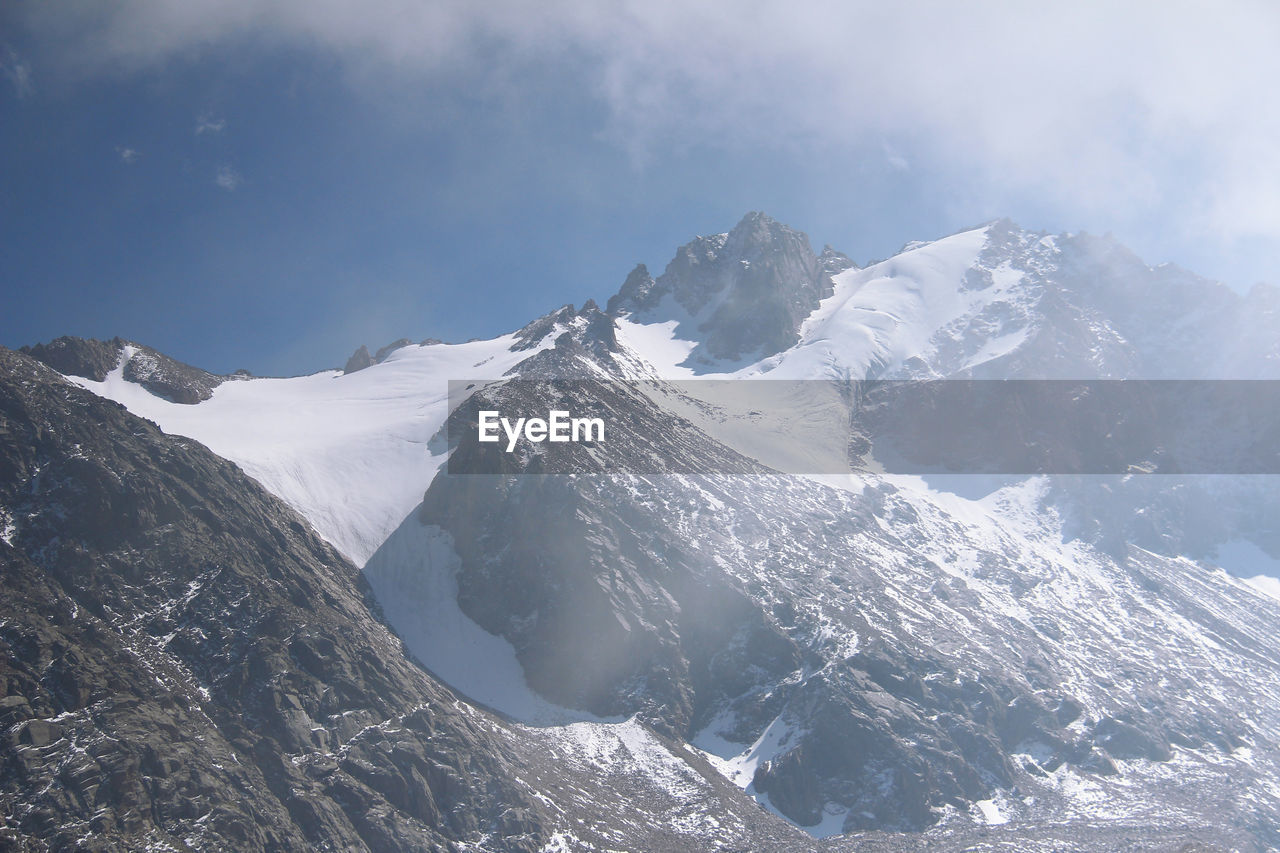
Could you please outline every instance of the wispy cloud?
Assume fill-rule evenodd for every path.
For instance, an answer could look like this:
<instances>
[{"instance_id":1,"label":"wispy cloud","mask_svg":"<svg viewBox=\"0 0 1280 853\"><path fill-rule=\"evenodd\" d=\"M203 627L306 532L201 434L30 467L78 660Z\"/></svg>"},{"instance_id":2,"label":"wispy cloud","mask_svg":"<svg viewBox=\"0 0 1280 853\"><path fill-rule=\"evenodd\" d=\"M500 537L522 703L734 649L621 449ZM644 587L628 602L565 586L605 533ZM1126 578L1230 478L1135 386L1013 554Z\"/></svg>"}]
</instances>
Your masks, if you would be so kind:
<instances>
[{"instance_id":1,"label":"wispy cloud","mask_svg":"<svg viewBox=\"0 0 1280 853\"><path fill-rule=\"evenodd\" d=\"M894 147L886 142L882 145L886 161L890 167L898 171L906 172L910 170L910 162Z\"/></svg>"},{"instance_id":2,"label":"wispy cloud","mask_svg":"<svg viewBox=\"0 0 1280 853\"><path fill-rule=\"evenodd\" d=\"M16 51L6 45L0 51L0 76L4 77L12 87L17 97L21 99L32 95L34 91L31 67Z\"/></svg>"},{"instance_id":3,"label":"wispy cloud","mask_svg":"<svg viewBox=\"0 0 1280 853\"><path fill-rule=\"evenodd\" d=\"M215 185L228 192L235 191L243 182L243 176L235 169L229 165L222 165L217 170L215 174L214 181Z\"/></svg>"},{"instance_id":4,"label":"wispy cloud","mask_svg":"<svg viewBox=\"0 0 1280 853\"><path fill-rule=\"evenodd\" d=\"M223 118L215 118L211 113L202 113L197 118L195 132L196 135L202 135L208 133L221 133L226 127L226 120Z\"/></svg>"},{"instance_id":5,"label":"wispy cloud","mask_svg":"<svg viewBox=\"0 0 1280 853\"><path fill-rule=\"evenodd\" d=\"M139 151L131 147L123 146L116 146L116 151L122 162L130 166L137 161L141 155Z\"/></svg>"}]
</instances>

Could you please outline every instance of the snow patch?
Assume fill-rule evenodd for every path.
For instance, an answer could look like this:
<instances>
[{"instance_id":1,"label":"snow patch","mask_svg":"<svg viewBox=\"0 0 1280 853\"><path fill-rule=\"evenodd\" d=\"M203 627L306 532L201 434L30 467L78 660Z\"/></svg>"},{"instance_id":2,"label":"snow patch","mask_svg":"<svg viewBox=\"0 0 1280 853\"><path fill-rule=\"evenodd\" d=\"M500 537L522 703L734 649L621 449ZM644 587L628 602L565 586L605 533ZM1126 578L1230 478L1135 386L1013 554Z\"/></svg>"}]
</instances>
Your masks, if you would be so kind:
<instances>
[{"instance_id":1,"label":"snow patch","mask_svg":"<svg viewBox=\"0 0 1280 853\"><path fill-rule=\"evenodd\" d=\"M579 722L545 731L577 759L597 769L637 776L677 800L690 799L706 786L706 781L681 758L675 755L650 732L632 718L621 722Z\"/></svg>"},{"instance_id":2,"label":"snow patch","mask_svg":"<svg viewBox=\"0 0 1280 853\"><path fill-rule=\"evenodd\" d=\"M845 807L835 803L827 803L824 808L821 819L816 825L808 827L802 827L808 834L817 839L825 839L842 834L849 810Z\"/></svg>"},{"instance_id":3,"label":"snow patch","mask_svg":"<svg viewBox=\"0 0 1280 853\"><path fill-rule=\"evenodd\" d=\"M696 342L681 339L676 336L676 330L680 323L677 319L652 323L641 323L624 316L616 319L618 340L621 344L638 353L658 369L663 377L671 379L692 378L697 375L692 369L682 366L696 347Z\"/></svg>"},{"instance_id":4,"label":"snow patch","mask_svg":"<svg viewBox=\"0 0 1280 853\"><path fill-rule=\"evenodd\" d=\"M528 686L514 650L506 639L489 633L463 613L457 603L457 572L461 564L449 535L438 527L419 524L415 512L389 537L367 563L364 572L387 619L413 655L444 682L474 700L521 721L543 725L596 718L555 705L536 695Z\"/></svg>"},{"instance_id":5,"label":"snow patch","mask_svg":"<svg viewBox=\"0 0 1280 853\"><path fill-rule=\"evenodd\" d=\"M8 545L12 546L12 537L16 534L17 528L12 516L5 507L0 507L0 539Z\"/></svg>"},{"instance_id":6,"label":"snow patch","mask_svg":"<svg viewBox=\"0 0 1280 853\"><path fill-rule=\"evenodd\" d=\"M576 835L568 832L558 831L551 835L541 849L539 853L570 853L575 850L581 849L581 842Z\"/></svg>"},{"instance_id":7,"label":"snow patch","mask_svg":"<svg viewBox=\"0 0 1280 853\"><path fill-rule=\"evenodd\" d=\"M803 731L784 719L781 714L768 725L754 743L744 749L742 744L729 741L720 734L734 719L731 711L718 716L692 739L692 743L720 773L744 791L751 785L759 765L781 754L797 743Z\"/></svg>"},{"instance_id":8,"label":"snow patch","mask_svg":"<svg viewBox=\"0 0 1280 853\"><path fill-rule=\"evenodd\" d=\"M993 293L965 291L965 272L975 265L989 238L985 227L925 244L862 270L849 270L834 277L835 291L802 325L798 345L740 373L769 373L771 378L813 378L855 379L891 374L911 358L928 359L934 350L933 337L956 320L997 296Z\"/></svg>"},{"instance_id":9,"label":"snow patch","mask_svg":"<svg viewBox=\"0 0 1280 853\"><path fill-rule=\"evenodd\" d=\"M980 800L973 803L978 812L982 822L988 825L999 825L1009 822L1009 817L1003 813L999 807L993 799L986 800Z\"/></svg>"}]
</instances>

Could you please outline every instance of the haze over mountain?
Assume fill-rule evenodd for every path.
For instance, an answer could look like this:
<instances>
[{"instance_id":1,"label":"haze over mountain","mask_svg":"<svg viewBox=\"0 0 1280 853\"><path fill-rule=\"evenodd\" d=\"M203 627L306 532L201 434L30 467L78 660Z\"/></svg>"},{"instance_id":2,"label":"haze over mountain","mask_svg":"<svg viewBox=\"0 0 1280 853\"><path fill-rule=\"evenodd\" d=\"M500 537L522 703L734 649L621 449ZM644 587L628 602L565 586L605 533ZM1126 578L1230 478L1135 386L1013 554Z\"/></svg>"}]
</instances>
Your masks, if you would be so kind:
<instances>
[{"instance_id":1,"label":"haze over mountain","mask_svg":"<svg viewBox=\"0 0 1280 853\"><path fill-rule=\"evenodd\" d=\"M363 348L340 370L284 379L210 375L133 342L62 339L5 357L10 473L0 509L6 556L28 591L5 619L28 625L5 642L84 657L129 654L182 682L159 681L221 741L188 761L201 769L252 755L266 804L286 815L279 839L246 835L210 818L238 783L212 775L198 786L208 808L143 814L137 799L111 804L120 819L94 821L95 781L114 771L85 763L71 803L40 790L81 755L76 725L105 743L127 723L101 716L96 675L68 694L33 672L12 676L5 788L22 832L67 840L57 814L81 814L75 831L110 845L145 837L157 843L390 847L456 842L494 849L864 846L904 849L1009 841L1024 849L1113 849L1122 841L1169 849L1191 841L1247 849L1280 845L1280 603L1243 577L1280 563L1274 519L1280 494L1269 478L1018 477L972 493L863 466L840 478L784 475L777 442L843 401L826 396L762 402L752 429L726 400L700 396L695 379L1280 379L1279 290L1264 285L1242 294L1172 266L1150 267L1109 237L1032 233L1004 219L921 244L865 268L758 212L725 233L694 238L657 277L637 266L606 305L565 306L495 340ZM468 476L465 466L486 452L468 428L479 405L593 410L611 426L602 450L612 461L652 460L655 447L708 463L706 474L631 468L604 475L595 448L568 447L571 474L545 475L540 451L513 454L506 476ZM129 769L155 803L173 799L149 758ZM58 637L40 634L28 614L59 612ZM148 715L176 715L164 700L143 696ZM244 733L234 721L252 712L267 728ZM236 542L265 543L235 560ZM448 381L475 382L461 400ZM439 768L465 767L466 786ZM565 386L510 380L575 379Z\"/></svg>"}]
</instances>

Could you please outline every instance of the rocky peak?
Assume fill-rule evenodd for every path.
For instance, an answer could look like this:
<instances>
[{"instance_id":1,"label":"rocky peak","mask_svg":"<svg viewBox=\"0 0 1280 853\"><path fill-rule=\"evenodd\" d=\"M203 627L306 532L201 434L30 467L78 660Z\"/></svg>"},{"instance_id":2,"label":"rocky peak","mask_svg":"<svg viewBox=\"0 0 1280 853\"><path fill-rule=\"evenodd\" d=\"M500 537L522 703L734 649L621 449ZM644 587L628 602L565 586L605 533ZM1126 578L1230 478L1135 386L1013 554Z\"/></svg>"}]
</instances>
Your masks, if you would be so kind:
<instances>
[{"instance_id":1,"label":"rocky peak","mask_svg":"<svg viewBox=\"0 0 1280 853\"><path fill-rule=\"evenodd\" d=\"M515 333L517 342L512 347L516 350L531 350L535 348L550 334L558 327L568 327L578 314L572 304L566 304L560 308L541 317L527 324Z\"/></svg>"},{"instance_id":2,"label":"rocky peak","mask_svg":"<svg viewBox=\"0 0 1280 853\"><path fill-rule=\"evenodd\" d=\"M824 271L829 275L834 275L850 269L856 269L857 265L845 254L836 250L828 244L824 246L823 252L819 256L819 261Z\"/></svg>"},{"instance_id":3,"label":"rocky peak","mask_svg":"<svg viewBox=\"0 0 1280 853\"><path fill-rule=\"evenodd\" d=\"M62 374L78 376L100 382L118 366L124 341L117 337L110 341L64 336L50 342L21 347L19 351L40 361Z\"/></svg>"},{"instance_id":4,"label":"rocky peak","mask_svg":"<svg viewBox=\"0 0 1280 853\"><path fill-rule=\"evenodd\" d=\"M77 376L100 382L123 362L123 378L142 386L154 394L175 403L196 404L209 398L217 386L231 377L216 375L176 360L152 348L116 337L109 341L65 336L44 344L22 347L21 352L68 376Z\"/></svg>"},{"instance_id":5,"label":"rocky peak","mask_svg":"<svg viewBox=\"0 0 1280 853\"><path fill-rule=\"evenodd\" d=\"M746 214L726 237L723 250L731 256L747 260L754 260L773 252L797 249L812 254L806 235L778 222L762 212L754 211Z\"/></svg>"},{"instance_id":6,"label":"rocky peak","mask_svg":"<svg viewBox=\"0 0 1280 853\"><path fill-rule=\"evenodd\" d=\"M639 263L629 274L618 292L608 300L606 309L609 314L614 315L621 313L635 311L639 306L646 305L649 301L649 294L653 287L655 282L644 263Z\"/></svg>"},{"instance_id":7,"label":"rocky peak","mask_svg":"<svg viewBox=\"0 0 1280 853\"><path fill-rule=\"evenodd\" d=\"M368 368L374 364L374 360L366 345L362 345L349 357L343 370L343 374L350 374Z\"/></svg>"},{"instance_id":8,"label":"rocky peak","mask_svg":"<svg viewBox=\"0 0 1280 853\"><path fill-rule=\"evenodd\" d=\"M407 338L401 338L378 349L374 356L374 361L380 363L397 350L407 346L411 345L412 341Z\"/></svg>"},{"instance_id":9,"label":"rocky peak","mask_svg":"<svg viewBox=\"0 0 1280 853\"><path fill-rule=\"evenodd\" d=\"M618 294L609 300L608 311L614 315L629 315L642 322L680 319L679 336L702 342L694 359L706 361L768 356L796 343L800 323L833 288L826 258L819 260L805 235L759 212L750 212L728 233L699 237L680 248L661 276L653 280L643 263L631 271ZM841 266L833 251L830 266Z\"/></svg>"}]
</instances>

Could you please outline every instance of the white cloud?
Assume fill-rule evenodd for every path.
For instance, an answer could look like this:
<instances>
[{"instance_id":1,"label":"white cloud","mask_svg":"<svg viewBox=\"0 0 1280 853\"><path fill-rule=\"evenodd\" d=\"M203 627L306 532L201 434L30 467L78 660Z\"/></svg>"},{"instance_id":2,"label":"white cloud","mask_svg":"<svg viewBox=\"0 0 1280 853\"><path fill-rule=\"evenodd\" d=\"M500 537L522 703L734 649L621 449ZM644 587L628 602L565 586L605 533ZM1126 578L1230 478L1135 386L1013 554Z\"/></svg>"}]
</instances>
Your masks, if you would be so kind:
<instances>
[{"instance_id":1,"label":"white cloud","mask_svg":"<svg viewBox=\"0 0 1280 853\"><path fill-rule=\"evenodd\" d=\"M0 76L8 80L18 98L23 99L34 93L31 66L11 48L6 46L0 53Z\"/></svg>"},{"instance_id":2,"label":"white cloud","mask_svg":"<svg viewBox=\"0 0 1280 853\"><path fill-rule=\"evenodd\" d=\"M710 2L706 0L627 0L608 4L579 0L536 5L514 0L368 0L362 3L240 0L124 0L79 21L63 8L32 12L34 27L113 67L144 67L196 46L237 38L322 47L342 56L353 69L383 68L409 76L463 68L518 87L521 63L580 62L611 119L606 135L639 157L676 139L720 140L724 145L878 146L889 139L889 161L964 177L972 191L996 199L1031 196L1083 223L1160 220L1161 227L1190 234L1210 231L1228 242L1244 238L1280 239L1280 98L1272 97L1265 81L1280 79L1280 5L1242 0L1205 4L1153 0L1030 4L1011 0L967 3L911 2Z\"/></svg>"},{"instance_id":3,"label":"white cloud","mask_svg":"<svg viewBox=\"0 0 1280 853\"><path fill-rule=\"evenodd\" d=\"M218 168L215 174L214 181L215 185L228 192L236 190L243 182L241 174L230 165L223 165Z\"/></svg>"},{"instance_id":4,"label":"white cloud","mask_svg":"<svg viewBox=\"0 0 1280 853\"><path fill-rule=\"evenodd\" d=\"M882 145L886 161L890 167L898 171L906 172L910 170L910 165L908 160L894 147L885 142Z\"/></svg>"},{"instance_id":5,"label":"white cloud","mask_svg":"<svg viewBox=\"0 0 1280 853\"><path fill-rule=\"evenodd\" d=\"M202 135L208 133L221 133L226 127L226 120L223 118L216 118L210 113L202 113L197 117L195 135Z\"/></svg>"},{"instance_id":6,"label":"white cloud","mask_svg":"<svg viewBox=\"0 0 1280 853\"><path fill-rule=\"evenodd\" d=\"M123 162L128 165L135 163L141 155L139 151L133 148L125 146L117 146L115 150Z\"/></svg>"}]
</instances>

